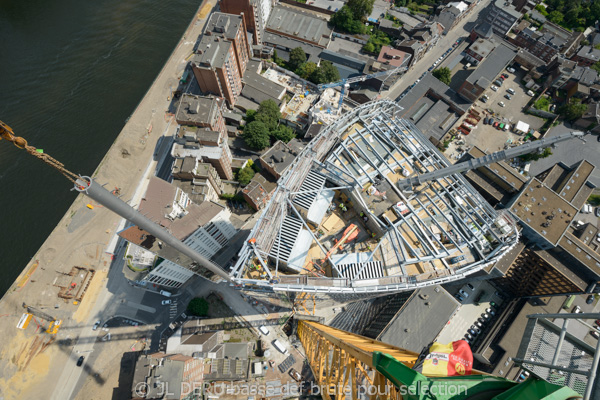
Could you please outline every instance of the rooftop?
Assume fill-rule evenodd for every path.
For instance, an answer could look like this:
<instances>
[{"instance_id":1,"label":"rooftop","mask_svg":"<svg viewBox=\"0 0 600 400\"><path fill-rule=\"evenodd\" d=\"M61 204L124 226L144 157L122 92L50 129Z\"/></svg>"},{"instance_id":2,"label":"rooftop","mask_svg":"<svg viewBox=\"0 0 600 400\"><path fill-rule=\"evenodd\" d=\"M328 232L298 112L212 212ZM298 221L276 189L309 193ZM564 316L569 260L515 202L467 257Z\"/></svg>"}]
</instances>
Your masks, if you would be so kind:
<instances>
[{"instance_id":1,"label":"rooftop","mask_svg":"<svg viewBox=\"0 0 600 400\"><path fill-rule=\"evenodd\" d=\"M307 57L307 61L318 62L319 55L323 50L323 48L303 41L272 32L265 31L262 37L262 41L267 44L273 45L277 47L278 55L286 60L289 60L289 51L297 47L301 47L304 51ZM282 48L288 49L290 50L282 50Z\"/></svg>"},{"instance_id":2,"label":"rooftop","mask_svg":"<svg viewBox=\"0 0 600 400\"><path fill-rule=\"evenodd\" d=\"M209 21L207 23L204 31L205 35L219 35L231 40L235 39L236 35L241 27L244 18L240 15L227 14L219 12L213 12L210 17Z\"/></svg>"},{"instance_id":3,"label":"rooftop","mask_svg":"<svg viewBox=\"0 0 600 400\"><path fill-rule=\"evenodd\" d=\"M483 58L487 57L494 49L496 47L496 43L494 41L480 38L470 45L469 50L479 55Z\"/></svg>"},{"instance_id":4,"label":"rooftop","mask_svg":"<svg viewBox=\"0 0 600 400\"><path fill-rule=\"evenodd\" d=\"M500 43L490 54L487 58L480 63L478 67L467 79L467 81L473 84L477 82L480 79L484 78L491 82L493 81L514 58L517 53L516 50L510 47L504 43Z\"/></svg>"},{"instance_id":5,"label":"rooftop","mask_svg":"<svg viewBox=\"0 0 600 400\"><path fill-rule=\"evenodd\" d=\"M245 84L241 94L245 97L249 98L259 103L266 100L273 100L278 104L282 103L282 99L286 91L285 87L277 83L272 81L253 71L248 71L243 78L244 85Z\"/></svg>"},{"instance_id":6,"label":"rooftop","mask_svg":"<svg viewBox=\"0 0 600 400\"><path fill-rule=\"evenodd\" d=\"M510 207L510 211L518 217L522 223L528 226L538 233L554 246L556 246L578 211L576 208L546 185L536 178L533 178L524 188L520 194L514 201Z\"/></svg>"},{"instance_id":7,"label":"rooftop","mask_svg":"<svg viewBox=\"0 0 600 400\"><path fill-rule=\"evenodd\" d=\"M297 155L291 148L281 141L278 140L267 152L260 156L260 159L266 163L272 168L280 175L284 173L291 164Z\"/></svg>"},{"instance_id":8,"label":"rooftop","mask_svg":"<svg viewBox=\"0 0 600 400\"><path fill-rule=\"evenodd\" d=\"M377 61L384 64L390 65L394 67L398 67L403 65L408 54L408 53L392 48L388 46L382 46L381 50L378 56Z\"/></svg>"},{"instance_id":9,"label":"rooftop","mask_svg":"<svg viewBox=\"0 0 600 400\"><path fill-rule=\"evenodd\" d=\"M222 68L227 60L231 51L232 43L217 36L205 35L200 40L198 45L197 52L192 59L192 63L196 65L199 68L211 69L216 68Z\"/></svg>"},{"instance_id":10,"label":"rooftop","mask_svg":"<svg viewBox=\"0 0 600 400\"><path fill-rule=\"evenodd\" d=\"M273 8L267 24L266 29L274 32L278 32L288 36L295 37L301 40L317 44L322 47L326 48L330 40L332 31L327 25L327 21L317 17L313 14L289 7L279 5Z\"/></svg>"},{"instance_id":11,"label":"rooftop","mask_svg":"<svg viewBox=\"0 0 600 400\"><path fill-rule=\"evenodd\" d=\"M439 286L417 289L400 309L377 338L377 340L405 349L419 353L427 346L434 341L451 317L460 308L460 303L444 289Z\"/></svg>"},{"instance_id":12,"label":"rooftop","mask_svg":"<svg viewBox=\"0 0 600 400\"><path fill-rule=\"evenodd\" d=\"M398 181L415 174L420 174L448 166L448 162L412 122L397 117L402 110L396 103L384 100L364 104L340 116L335 122L321 130L296 158L278 182L278 186L250 234L254 240L251 248L246 242L230 275L235 281L248 287L269 286L276 290L306 291L310 292L370 294L409 290L455 280L481 269L501 258L518 240L515 222L508 213L497 213L466 181L460 174L418 185L410 192L401 191ZM252 268L257 258L262 260L260 269Z\"/></svg>"},{"instance_id":13,"label":"rooftop","mask_svg":"<svg viewBox=\"0 0 600 400\"><path fill-rule=\"evenodd\" d=\"M219 101L215 97L194 95L190 94L183 94L176 114L176 120L182 125L190 124L191 125L198 125L215 126L219 112ZM180 133L183 135L185 131Z\"/></svg>"},{"instance_id":14,"label":"rooftop","mask_svg":"<svg viewBox=\"0 0 600 400\"><path fill-rule=\"evenodd\" d=\"M595 47L587 46L582 46L578 52L577 51L577 56L580 57L588 59L595 62L600 61L600 50L593 48Z\"/></svg>"}]
</instances>

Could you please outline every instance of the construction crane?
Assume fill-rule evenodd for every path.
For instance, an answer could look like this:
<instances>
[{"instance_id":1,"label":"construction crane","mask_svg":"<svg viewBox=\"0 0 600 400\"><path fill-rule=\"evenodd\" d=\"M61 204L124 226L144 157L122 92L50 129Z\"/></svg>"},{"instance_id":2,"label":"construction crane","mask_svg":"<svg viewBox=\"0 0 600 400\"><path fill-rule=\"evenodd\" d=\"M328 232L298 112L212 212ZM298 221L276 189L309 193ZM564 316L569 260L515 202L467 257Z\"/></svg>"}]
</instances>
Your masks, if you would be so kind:
<instances>
[{"instance_id":1,"label":"construction crane","mask_svg":"<svg viewBox=\"0 0 600 400\"><path fill-rule=\"evenodd\" d=\"M39 149L29 145L24 138L15 136L13 130L6 124L0 121L0 138L12 143L17 147L38 158L56 169L74 184L74 190L84 194L96 202L107 208L171 247L181 254L189 258L195 263L223 279L231 282L229 275L219 266L206 258L178 239L169 232L132 207L89 177L77 175L66 169L64 165ZM194 272L198 271L194 268L188 268Z\"/></svg>"},{"instance_id":2,"label":"construction crane","mask_svg":"<svg viewBox=\"0 0 600 400\"><path fill-rule=\"evenodd\" d=\"M316 387L311 387L311 393L320 395L325 400L367 399L438 400L528 400L539 399L554 400L581 399L580 395L570 388L552 384L534 376L521 383L517 383L504 378L489 375L473 370L471 375L440 377L428 377L412 368L420 361L419 354L375 340L324 325L315 321L316 317L296 315L297 334L304 348L307 361L311 368L316 381Z\"/></svg>"},{"instance_id":3,"label":"construction crane","mask_svg":"<svg viewBox=\"0 0 600 400\"><path fill-rule=\"evenodd\" d=\"M334 254L344 246L344 244L353 240L358 236L359 230L355 224L350 224L345 230L343 234L341 239L335 243L333 247L332 247L321 261L322 266L330 257L330 256Z\"/></svg>"},{"instance_id":4,"label":"construction crane","mask_svg":"<svg viewBox=\"0 0 600 400\"><path fill-rule=\"evenodd\" d=\"M402 190L409 191L414 187L426 182L469 170L475 169L496 162L526 154L528 154L543 148L549 147L561 142L574 138L582 138L585 133L578 131L574 131L549 138L545 138L523 144L523 145L500 151L459 163L440 169L404 179L397 182L398 187Z\"/></svg>"},{"instance_id":5,"label":"construction crane","mask_svg":"<svg viewBox=\"0 0 600 400\"><path fill-rule=\"evenodd\" d=\"M336 82L324 84L319 84L318 88L321 92L328 88L332 88L336 87L341 86L341 90L340 99L338 105L338 110L340 110L342 105L345 93L346 87L353 83L364 81L368 79L374 78L387 75L391 75L408 70L406 66L411 56L410 55L406 55L401 65L395 68L389 70L381 71L375 73L362 75L360 76L350 78L346 78Z\"/></svg>"}]
</instances>

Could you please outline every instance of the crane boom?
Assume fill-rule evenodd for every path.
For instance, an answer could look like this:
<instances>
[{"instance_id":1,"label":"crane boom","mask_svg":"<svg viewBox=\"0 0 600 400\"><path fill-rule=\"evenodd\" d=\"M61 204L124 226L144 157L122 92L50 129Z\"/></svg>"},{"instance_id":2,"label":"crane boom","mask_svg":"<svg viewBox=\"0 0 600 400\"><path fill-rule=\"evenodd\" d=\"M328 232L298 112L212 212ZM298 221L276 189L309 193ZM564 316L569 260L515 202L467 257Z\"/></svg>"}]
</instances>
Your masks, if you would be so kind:
<instances>
[{"instance_id":1,"label":"crane boom","mask_svg":"<svg viewBox=\"0 0 600 400\"><path fill-rule=\"evenodd\" d=\"M397 185L402 190L411 190L412 188L428 181L445 177L454 174L477 168L510 158L530 153L536 150L550 146L576 137L581 138L585 133L578 131L573 131L568 133L563 134L550 138L545 138L527 143L519 146L489 154L484 156L455 164L451 166L398 181Z\"/></svg>"}]
</instances>

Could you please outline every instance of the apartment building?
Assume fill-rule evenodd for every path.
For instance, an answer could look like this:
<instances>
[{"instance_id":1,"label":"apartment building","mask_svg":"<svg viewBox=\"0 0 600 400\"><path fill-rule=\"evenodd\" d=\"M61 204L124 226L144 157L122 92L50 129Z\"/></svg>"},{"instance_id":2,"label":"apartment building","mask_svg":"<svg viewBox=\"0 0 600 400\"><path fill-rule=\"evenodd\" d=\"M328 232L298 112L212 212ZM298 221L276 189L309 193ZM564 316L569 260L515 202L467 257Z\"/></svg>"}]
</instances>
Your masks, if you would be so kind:
<instances>
[{"instance_id":1,"label":"apartment building","mask_svg":"<svg viewBox=\"0 0 600 400\"><path fill-rule=\"evenodd\" d=\"M242 15L235 15L216 12L211 15L203 35L215 37L220 37L232 43L236 57L237 66L241 76L243 77L248 63L251 56L251 50L247 35L245 21Z\"/></svg>"},{"instance_id":2,"label":"apartment building","mask_svg":"<svg viewBox=\"0 0 600 400\"><path fill-rule=\"evenodd\" d=\"M508 33L521 17L521 13L507 0L494 0L488 7L488 12L485 18L485 22L489 23L495 33L503 37Z\"/></svg>"},{"instance_id":3,"label":"apartment building","mask_svg":"<svg viewBox=\"0 0 600 400\"><path fill-rule=\"evenodd\" d=\"M223 141L227 136L222 110L223 106L221 99L210 96L201 96L183 93L175 116L176 122L182 126L178 132L176 140L185 137L189 137L192 133L197 134L198 130L194 130L186 127L197 127L206 128L220 134Z\"/></svg>"},{"instance_id":4,"label":"apartment building","mask_svg":"<svg viewBox=\"0 0 600 400\"><path fill-rule=\"evenodd\" d=\"M571 57L576 50L583 37L582 32L570 32L563 28L550 22L546 22L541 29L536 30L529 27L519 31L515 37L510 41L518 46L525 49L535 56L541 59L547 63L551 62L558 54L563 54L566 58Z\"/></svg>"},{"instance_id":5,"label":"apartment building","mask_svg":"<svg viewBox=\"0 0 600 400\"><path fill-rule=\"evenodd\" d=\"M225 13L243 16L245 23L246 29L253 33L253 41L255 45L262 44L262 38L266 24L273 8L273 0L220 0L219 3L220 10Z\"/></svg>"}]
</instances>

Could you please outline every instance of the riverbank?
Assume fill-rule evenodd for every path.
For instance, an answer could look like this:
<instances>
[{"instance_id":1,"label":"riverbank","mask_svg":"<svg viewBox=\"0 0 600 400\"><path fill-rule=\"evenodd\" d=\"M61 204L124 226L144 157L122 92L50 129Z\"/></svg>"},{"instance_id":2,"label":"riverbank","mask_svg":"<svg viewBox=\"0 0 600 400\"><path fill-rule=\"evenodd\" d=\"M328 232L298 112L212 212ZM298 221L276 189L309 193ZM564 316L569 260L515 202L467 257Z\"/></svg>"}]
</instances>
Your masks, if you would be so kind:
<instances>
[{"instance_id":1,"label":"riverbank","mask_svg":"<svg viewBox=\"0 0 600 400\"><path fill-rule=\"evenodd\" d=\"M93 345L96 335L91 334L96 299L111 296L106 291L106 278L113 256L107 252L122 218L92 203L93 209L88 207L89 199L80 194L33 258L0 301L0 335L5 339L0 346L0 356L4 362L0 368L0 398L8 399L27 398L48 398L55 386L75 386L82 370L90 375L93 371L76 367L71 352L74 343L85 341ZM215 4L214 0L201 4L185 32L163 67L92 176L109 189L118 187L124 200L131 199L153 157L158 138L166 132L172 117L167 112L172 88L176 88L186 64L186 58L192 53L196 39L201 33L206 19ZM96 272L81 302L77 304L58 297L60 283L74 266ZM48 322L40 319L23 331L15 328L24 310L21 305L25 303L63 321L58 334L52 337L41 332ZM76 368L65 383L61 377L65 369ZM26 162L40 162L29 158Z\"/></svg>"}]
</instances>

